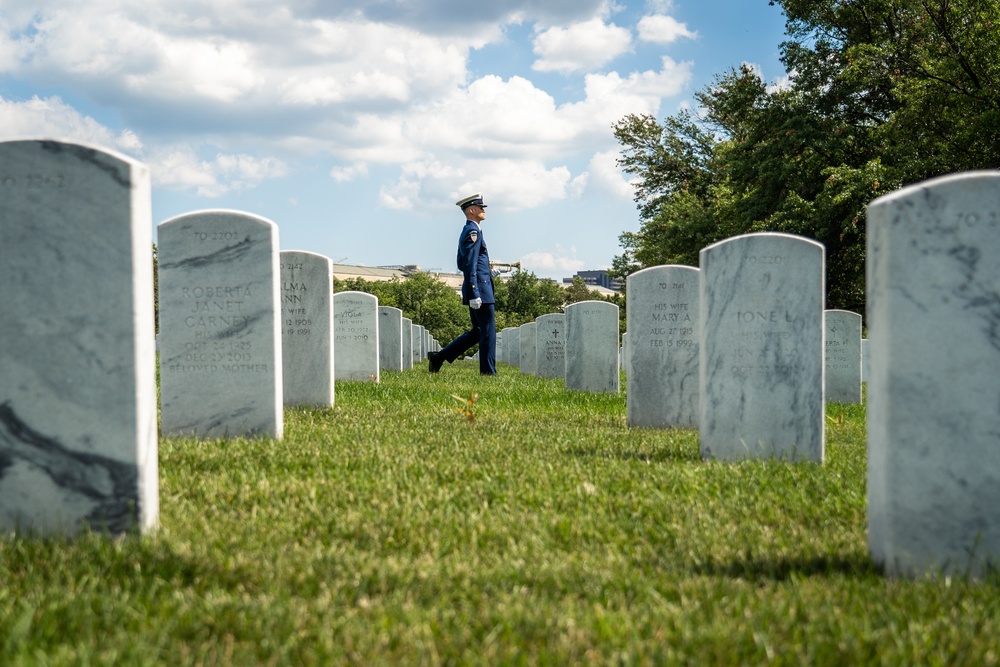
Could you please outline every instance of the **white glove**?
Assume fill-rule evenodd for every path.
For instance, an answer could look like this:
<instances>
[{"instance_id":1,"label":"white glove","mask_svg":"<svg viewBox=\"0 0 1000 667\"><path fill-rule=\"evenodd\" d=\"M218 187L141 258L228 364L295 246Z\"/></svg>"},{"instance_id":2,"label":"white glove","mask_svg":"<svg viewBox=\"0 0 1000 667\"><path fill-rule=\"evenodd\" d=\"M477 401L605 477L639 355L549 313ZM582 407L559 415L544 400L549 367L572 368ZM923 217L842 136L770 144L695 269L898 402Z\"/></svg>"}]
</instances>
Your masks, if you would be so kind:
<instances>
[{"instance_id":1,"label":"white glove","mask_svg":"<svg viewBox=\"0 0 1000 667\"><path fill-rule=\"evenodd\" d=\"M482 299L478 297L474 299L471 299L469 303L469 307L474 310L478 310L482 304Z\"/></svg>"},{"instance_id":2,"label":"white glove","mask_svg":"<svg viewBox=\"0 0 1000 667\"><path fill-rule=\"evenodd\" d=\"M499 276L502 272L500 269L495 269L495 268L491 270L491 276L495 278Z\"/></svg>"}]
</instances>

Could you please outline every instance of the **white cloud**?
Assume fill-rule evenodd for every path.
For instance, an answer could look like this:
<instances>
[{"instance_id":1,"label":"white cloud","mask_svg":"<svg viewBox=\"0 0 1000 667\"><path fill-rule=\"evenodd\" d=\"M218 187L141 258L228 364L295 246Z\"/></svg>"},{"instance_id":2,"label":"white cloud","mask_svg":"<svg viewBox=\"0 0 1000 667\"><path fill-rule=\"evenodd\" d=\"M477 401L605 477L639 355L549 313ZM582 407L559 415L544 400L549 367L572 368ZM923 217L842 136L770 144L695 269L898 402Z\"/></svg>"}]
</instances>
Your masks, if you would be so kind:
<instances>
[{"instance_id":1,"label":"white cloud","mask_svg":"<svg viewBox=\"0 0 1000 667\"><path fill-rule=\"evenodd\" d=\"M153 172L155 181L160 185L167 188L178 189L195 188L200 195L211 197L223 194L225 190L220 188L214 175L212 167L208 162L200 160L194 152L186 147L182 147L171 151L166 151L158 157L156 168Z\"/></svg>"},{"instance_id":2,"label":"white cloud","mask_svg":"<svg viewBox=\"0 0 1000 667\"><path fill-rule=\"evenodd\" d=\"M368 166L364 163L356 163L346 166L336 166L331 169L330 176L336 182L340 183L353 181L368 175Z\"/></svg>"},{"instance_id":3,"label":"white cloud","mask_svg":"<svg viewBox=\"0 0 1000 667\"><path fill-rule=\"evenodd\" d=\"M556 251L534 251L521 256L519 260L523 270L535 272L536 275L551 276L559 275L568 277L585 268L586 262L575 258L576 248L565 249L557 245Z\"/></svg>"},{"instance_id":4,"label":"white cloud","mask_svg":"<svg viewBox=\"0 0 1000 667\"><path fill-rule=\"evenodd\" d=\"M646 7L649 12L656 14L669 14L674 8L674 4L673 0L646 0Z\"/></svg>"},{"instance_id":5,"label":"white cloud","mask_svg":"<svg viewBox=\"0 0 1000 667\"><path fill-rule=\"evenodd\" d=\"M616 147L610 127L627 113L657 113L664 98L679 94L691 81L691 65L664 58L659 69L585 74L583 97L565 104L524 76L470 75L469 51L503 39L501 22L455 33L426 27L425 22L377 22L367 3L347 0L336 7L243 0L147 0L5 0L0 22L0 73L44 88L64 88L109 114L123 129L112 129L54 97L15 102L0 100L0 135L63 137L113 148L146 161L158 187L194 190L204 197L215 197L287 175L301 156L329 156L329 178L340 183L368 177L369 168L392 166L399 175L378 186L383 206L427 212L452 203L464 189L483 190L510 209L533 207L548 201L581 196L586 189L621 190L607 167L590 159ZM545 18L563 22L535 33L536 70L583 71L603 66L632 47L632 33L609 22L621 8L610 0L569 0L543 8ZM531 23L543 17L543 9L523 0L503 0L503 16Z\"/></svg>"},{"instance_id":6,"label":"white cloud","mask_svg":"<svg viewBox=\"0 0 1000 667\"><path fill-rule=\"evenodd\" d=\"M620 155L618 150L609 150L594 155L589 164L588 170L590 177L590 182L593 186L618 198L631 200L635 194L631 183L619 169L616 162Z\"/></svg>"},{"instance_id":7,"label":"white cloud","mask_svg":"<svg viewBox=\"0 0 1000 667\"><path fill-rule=\"evenodd\" d=\"M679 94L691 82L693 63L687 62L677 63L665 55L662 59L662 69L655 71L634 72L623 78L619 73L613 72L606 75L592 74L585 78L586 100L568 105L561 110L564 120L579 128L585 128L591 132L600 132L603 137L609 132L608 128L629 113L657 115L660 107L661 99Z\"/></svg>"},{"instance_id":8,"label":"white cloud","mask_svg":"<svg viewBox=\"0 0 1000 667\"><path fill-rule=\"evenodd\" d=\"M415 144L428 151L450 149L473 155L518 155L532 157L551 153L553 148L573 138L576 129L561 122L554 99L527 80L516 76L505 82L498 76L489 75L473 82L465 91L458 91L434 104L418 108L406 122L404 132Z\"/></svg>"},{"instance_id":9,"label":"white cloud","mask_svg":"<svg viewBox=\"0 0 1000 667\"><path fill-rule=\"evenodd\" d=\"M501 202L505 209L513 211L534 208L554 199L562 199L568 196L568 188L571 183L571 172L566 166L546 167L542 161L501 159L484 161L476 164L477 183L488 184L488 188L475 186L472 191L489 191L491 197Z\"/></svg>"},{"instance_id":10,"label":"white cloud","mask_svg":"<svg viewBox=\"0 0 1000 667\"><path fill-rule=\"evenodd\" d=\"M753 63L746 61L741 61L741 68L745 68L750 70L752 72L759 78L764 81L763 68L757 63Z\"/></svg>"},{"instance_id":11,"label":"white cloud","mask_svg":"<svg viewBox=\"0 0 1000 667\"><path fill-rule=\"evenodd\" d=\"M420 191L419 183L414 181L405 181L405 180L390 186L384 186L380 189L379 196L379 204L387 209L404 210L411 210L415 207L416 201L419 197Z\"/></svg>"},{"instance_id":12,"label":"white cloud","mask_svg":"<svg viewBox=\"0 0 1000 667\"><path fill-rule=\"evenodd\" d=\"M514 77L507 81L492 75L473 82L467 89L409 115L390 147L400 154L420 154L421 158L405 161L399 183L384 188L379 201L393 208L436 210L455 200L464 191L484 191L509 210L528 209L550 201L579 197L588 187L631 199L631 190L613 165L617 147L609 128L627 113L658 113L662 98L678 94L691 80L691 65L663 58L661 70L640 72L623 77L616 73L586 76L584 101L561 105L526 79ZM570 168L573 157L592 161L587 170Z\"/></svg>"},{"instance_id":13,"label":"white cloud","mask_svg":"<svg viewBox=\"0 0 1000 667\"><path fill-rule=\"evenodd\" d=\"M43 99L34 97L26 102L11 102L0 97L0 140L49 138L82 143L119 151L144 162L150 167L154 186L178 189L194 188L201 196L216 197L233 190L250 189L269 179L285 176L289 169L285 162L276 158L219 152L211 159L201 159L189 144L160 144L149 146L132 130L115 131L103 125L91 117L83 115L57 97Z\"/></svg>"},{"instance_id":14,"label":"white cloud","mask_svg":"<svg viewBox=\"0 0 1000 667\"><path fill-rule=\"evenodd\" d=\"M590 181L590 173L585 172L573 178L568 187L568 195L572 198L579 198L586 191Z\"/></svg>"},{"instance_id":15,"label":"white cloud","mask_svg":"<svg viewBox=\"0 0 1000 667\"><path fill-rule=\"evenodd\" d=\"M792 83L797 73L798 72L792 72L778 77L774 79L771 85L769 85L767 89L768 93L777 93L775 92L790 90L792 86Z\"/></svg>"},{"instance_id":16,"label":"white cloud","mask_svg":"<svg viewBox=\"0 0 1000 667\"><path fill-rule=\"evenodd\" d=\"M284 161L271 157L261 157L242 154L220 154L215 157L213 164L217 166L218 173L224 180L229 188L240 190L253 188L266 180L283 177L288 174L288 168Z\"/></svg>"},{"instance_id":17,"label":"white cloud","mask_svg":"<svg viewBox=\"0 0 1000 667\"><path fill-rule=\"evenodd\" d=\"M393 185L383 187L380 193L380 204L395 209L447 210L459 198L470 192L483 192L488 203L497 204L509 211L534 208L552 200L562 199L570 196L573 183L570 170L564 165L549 167L539 160L495 159L468 159L461 169L435 162L429 163L421 162L405 165L400 180Z\"/></svg>"},{"instance_id":18,"label":"white cloud","mask_svg":"<svg viewBox=\"0 0 1000 667\"><path fill-rule=\"evenodd\" d=\"M543 31L536 36L534 44L534 52L539 58L532 66L533 70L547 72L552 71L566 74L581 71L590 71L600 68L631 49L632 43L631 31L612 24L606 24L599 17L572 25L567 28L553 27Z\"/></svg>"},{"instance_id":19,"label":"white cloud","mask_svg":"<svg viewBox=\"0 0 1000 667\"><path fill-rule=\"evenodd\" d=\"M283 161L272 158L246 155L218 154L212 159L201 159L190 147L180 146L159 151L149 156L147 160L150 167L154 184L162 187L174 189L195 189L198 195L211 198L221 196L233 190L248 190L271 178L279 178L288 174L288 167Z\"/></svg>"},{"instance_id":20,"label":"white cloud","mask_svg":"<svg viewBox=\"0 0 1000 667\"><path fill-rule=\"evenodd\" d=\"M107 147L134 155L142 148L142 143L132 131L115 132L88 116L82 114L58 97L40 98L36 96L24 102L10 101L0 97L0 140L35 138L53 138Z\"/></svg>"},{"instance_id":21,"label":"white cloud","mask_svg":"<svg viewBox=\"0 0 1000 667\"><path fill-rule=\"evenodd\" d=\"M222 102L236 102L253 92L263 83L257 73L249 45L228 40L211 43L189 40L166 40L161 36L157 41L158 50L157 57L159 66L151 71L127 75L126 80L130 88L160 96L164 93L172 93L187 97L198 97L206 100Z\"/></svg>"},{"instance_id":22,"label":"white cloud","mask_svg":"<svg viewBox=\"0 0 1000 667\"><path fill-rule=\"evenodd\" d=\"M671 16L660 14L644 16L639 22L637 26L640 41L668 44L683 38L694 39L698 37L698 33L688 29L687 25L678 21Z\"/></svg>"},{"instance_id":23,"label":"white cloud","mask_svg":"<svg viewBox=\"0 0 1000 667\"><path fill-rule=\"evenodd\" d=\"M495 158L547 162L566 159L570 155L599 151L615 144L610 127L628 113L658 113L662 98L679 94L690 82L692 74L691 62L678 63L664 56L661 70L632 73L625 78L617 73L589 75L585 77L585 99L558 106L551 96L524 78L514 77L507 81L491 75L473 82L469 87L435 103L418 108L406 120L392 145L399 155L414 151L441 156L453 154L463 160Z\"/></svg>"},{"instance_id":24,"label":"white cloud","mask_svg":"<svg viewBox=\"0 0 1000 667\"><path fill-rule=\"evenodd\" d=\"M468 50L484 44L483 37L437 38L404 26L360 20L357 16L335 21L311 18L282 5L253 7L253 3L208 3L203 7L181 5L176 8L150 0L148 12L131 12L128 0L101 0L69 6L52 0L41 0L36 14L24 25L7 24L7 32L0 32L0 69L43 81L100 88L105 97L128 106L139 100L157 99L163 111L200 102L239 103L228 110L235 115L273 113L276 102L286 107L322 108L337 105L398 107L411 100L431 99L464 82Z\"/></svg>"}]
</instances>

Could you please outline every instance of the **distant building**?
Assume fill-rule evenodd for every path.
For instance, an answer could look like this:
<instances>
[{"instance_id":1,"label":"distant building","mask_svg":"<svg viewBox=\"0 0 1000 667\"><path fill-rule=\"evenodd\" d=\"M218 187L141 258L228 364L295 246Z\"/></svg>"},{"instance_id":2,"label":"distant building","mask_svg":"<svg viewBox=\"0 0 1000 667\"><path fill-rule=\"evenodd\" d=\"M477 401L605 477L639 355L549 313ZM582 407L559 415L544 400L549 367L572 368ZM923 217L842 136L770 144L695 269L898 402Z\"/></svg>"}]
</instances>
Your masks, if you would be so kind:
<instances>
[{"instance_id":1,"label":"distant building","mask_svg":"<svg viewBox=\"0 0 1000 667\"><path fill-rule=\"evenodd\" d=\"M625 287L619 278L613 278L609 276L607 270L589 270L587 271L579 271L572 277L563 279L563 283L572 283L575 277L580 277L587 286L604 288L615 292L619 292Z\"/></svg>"},{"instance_id":2,"label":"distant building","mask_svg":"<svg viewBox=\"0 0 1000 667\"><path fill-rule=\"evenodd\" d=\"M426 273L452 288L460 295L464 277L462 273L444 272L434 269L424 271L417 265L397 265L373 267L358 265L350 265L333 263L333 274L336 279L341 280L355 279L359 278L369 282L397 280L403 280L409 275L416 273ZM496 278L501 281L510 279L510 273Z\"/></svg>"},{"instance_id":3,"label":"distant building","mask_svg":"<svg viewBox=\"0 0 1000 667\"><path fill-rule=\"evenodd\" d=\"M334 263L332 268L334 277L340 280L356 279L359 278L370 282L383 281L389 281L394 278L403 279L406 274L402 271L396 268L373 267L356 265L347 265Z\"/></svg>"},{"instance_id":4,"label":"distant building","mask_svg":"<svg viewBox=\"0 0 1000 667\"><path fill-rule=\"evenodd\" d=\"M337 264L333 263L333 274L336 279L341 280L355 279L359 278L369 282L399 280L403 280L409 275L415 273L427 273L454 289L460 296L463 277L462 273L453 273L441 272L434 270L422 271L418 265L401 265L372 267L368 266Z\"/></svg>"}]
</instances>

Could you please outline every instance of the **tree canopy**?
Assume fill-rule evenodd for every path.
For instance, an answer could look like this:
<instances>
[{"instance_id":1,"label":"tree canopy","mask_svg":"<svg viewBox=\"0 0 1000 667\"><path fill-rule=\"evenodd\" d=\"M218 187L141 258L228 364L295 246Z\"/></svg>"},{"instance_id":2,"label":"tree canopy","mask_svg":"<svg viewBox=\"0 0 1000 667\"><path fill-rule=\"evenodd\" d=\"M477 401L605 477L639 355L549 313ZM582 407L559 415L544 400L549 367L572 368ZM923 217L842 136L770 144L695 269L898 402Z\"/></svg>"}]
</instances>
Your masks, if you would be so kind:
<instances>
[{"instance_id":1,"label":"tree canopy","mask_svg":"<svg viewBox=\"0 0 1000 667\"><path fill-rule=\"evenodd\" d=\"M791 74L786 84L768 86L756 70L746 65L720 74L711 85L694 95L700 110L680 112L660 122L648 115L628 115L613 127L623 151L618 164L635 179L641 229L619 236L624 253L614 259L613 272L622 278L643 267L673 263L697 266L700 248L737 234L762 231L788 232L814 238L827 245L828 307L864 312L864 230L866 205L874 198L908 184L955 171L1000 167L1000 11L998 0L771 0L785 11L787 40L781 44L782 62Z\"/></svg>"}]
</instances>

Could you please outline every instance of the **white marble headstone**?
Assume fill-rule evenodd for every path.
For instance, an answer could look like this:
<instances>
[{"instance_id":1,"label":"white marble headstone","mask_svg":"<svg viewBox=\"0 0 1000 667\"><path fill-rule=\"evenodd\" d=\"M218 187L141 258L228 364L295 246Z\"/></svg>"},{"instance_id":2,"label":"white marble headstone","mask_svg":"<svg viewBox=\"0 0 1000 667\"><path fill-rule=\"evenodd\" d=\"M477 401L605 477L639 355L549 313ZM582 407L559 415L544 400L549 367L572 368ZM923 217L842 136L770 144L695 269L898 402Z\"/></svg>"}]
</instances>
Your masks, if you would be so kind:
<instances>
[{"instance_id":1,"label":"white marble headstone","mask_svg":"<svg viewBox=\"0 0 1000 667\"><path fill-rule=\"evenodd\" d=\"M357 291L347 291L334 294L335 370L335 379L380 382L379 364L378 298L374 295Z\"/></svg>"},{"instance_id":2,"label":"white marble headstone","mask_svg":"<svg viewBox=\"0 0 1000 667\"><path fill-rule=\"evenodd\" d=\"M334 402L333 284L332 261L327 257L309 252L288 250L279 252L282 306L281 321L282 337L283 393L285 406L298 405L331 406Z\"/></svg>"},{"instance_id":3,"label":"white marble headstone","mask_svg":"<svg viewBox=\"0 0 1000 667\"><path fill-rule=\"evenodd\" d=\"M628 308L626 312L628 344L622 346L626 351L626 420L629 426L664 428L680 427L697 428L699 417L699 354L699 269L687 266L665 265L640 270L628 276L626 286Z\"/></svg>"},{"instance_id":4,"label":"white marble headstone","mask_svg":"<svg viewBox=\"0 0 1000 667\"><path fill-rule=\"evenodd\" d=\"M537 373L539 377L556 378L563 378L565 371L565 316L561 313L551 313L539 316L536 320Z\"/></svg>"},{"instance_id":5,"label":"white marble headstone","mask_svg":"<svg viewBox=\"0 0 1000 667\"><path fill-rule=\"evenodd\" d=\"M825 299L825 248L821 243L801 237L777 233L758 233L734 237L704 248L700 254L700 445L702 457L729 460L774 457L822 462L824 457L823 315Z\"/></svg>"},{"instance_id":6,"label":"white marble headstone","mask_svg":"<svg viewBox=\"0 0 1000 667\"><path fill-rule=\"evenodd\" d=\"M411 329L411 361L413 366L418 365L422 359L420 353L421 325L417 324L412 324Z\"/></svg>"},{"instance_id":7,"label":"white marble headstone","mask_svg":"<svg viewBox=\"0 0 1000 667\"><path fill-rule=\"evenodd\" d=\"M504 342L502 352L502 357L500 354L500 348L497 348L497 356L495 360L510 364L510 358L513 341L513 336L510 332L517 328L511 327L506 327L501 330L500 335L504 337Z\"/></svg>"},{"instance_id":8,"label":"white marble headstone","mask_svg":"<svg viewBox=\"0 0 1000 667\"><path fill-rule=\"evenodd\" d=\"M978 576L1000 563L1000 259L1000 171L960 173L916 184L875 200L867 209L867 325L872 354L868 387L868 543L872 557L891 575L953 574Z\"/></svg>"},{"instance_id":9,"label":"white marble headstone","mask_svg":"<svg viewBox=\"0 0 1000 667\"><path fill-rule=\"evenodd\" d=\"M862 383L867 383L870 370L870 362L868 344L868 338L861 339L861 377Z\"/></svg>"},{"instance_id":10,"label":"white marble headstone","mask_svg":"<svg viewBox=\"0 0 1000 667\"><path fill-rule=\"evenodd\" d=\"M408 370L413 368L412 342L412 319L403 317L401 321L402 366L403 370Z\"/></svg>"},{"instance_id":11,"label":"white marble headstone","mask_svg":"<svg viewBox=\"0 0 1000 667\"><path fill-rule=\"evenodd\" d=\"M619 350L619 309L617 305L602 301L591 300L574 303L565 308L566 343L565 348L565 389L593 392L618 392L620 387Z\"/></svg>"},{"instance_id":12,"label":"white marble headstone","mask_svg":"<svg viewBox=\"0 0 1000 667\"><path fill-rule=\"evenodd\" d=\"M861 341L862 319L861 315L850 311L840 310L826 310L825 315L825 399L827 403L839 403L860 404L862 400L861 361Z\"/></svg>"},{"instance_id":13,"label":"white marble headstone","mask_svg":"<svg viewBox=\"0 0 1000 667\"><path fill-rule=\"evenodd\" d=\"M630 345L629 341L630 337L628 331L624 331L621 336L620 365L622 372L628 372L628 360L630 352Z\"/></svg>"},{"instance_id":14,"label":"white marble headstone","mask_svg":"<svg viewBox=\"0 0 1000 667\"><path fill-rule=\"evenodd\" d=\"M84 529L117 533L134 530L145 533L156 526L159 515L150 180L147 167L128 158L90 146L44 140L0 141L0 531L69 537Z\"/></svg>"},{"instance_id":15,"label":"white marble headstone","mask_svg":"<svg viewBox=\"0 0 1000 667\"><path fill-rule=\"evenodd\" d=\"M535 322L529 322L519 326L519 348L520 352L519 363L521 374L532 375L537 375L537 343L536 332L537 326Z\"/></svg>"},{"instance_id":16,"label":"white marble headstone","mask_svg":"<svg viewBox=\"0 0 1000 667\"><path fill-rule=\"evenodd\" d=\"M401 371L403 367L402 320L402 311L397 308L386 306L378 306L379 334L379 364L381 370Z\"/></svg>"},{"instance_id":17,"label":"white marble headstone","mask_svg":"<svg viewBox=\"0 0 1000 667\"><path fill-rule=\"evenodd\" d=\"M505 347L509 364L516 367L520 366L520 331L518 327L512 327L504 330L507 332L506 337L508 343Z\"/></svg>"},{"instance_id":18,"label":"white marble headstone","mask_svg":"<svg viewBox=\"0 0 1000 667\"><path fill-rule=\"evenodd\" d=\"M495 356L495 362L504 362L504 352L503 331L496 331Z\"/></svg>"},{"instance_id":19,"label":"white marble headstone","mask_svg":"<svg viewBox=\"0 0 1000 667\"><path fill-rule=\"evenodd\" d=\"M161 425L163 434L209 438L246 436L283 437L283 375L281 346L278 229L274 222L251 214L234 211L214 210L183 214L158 225L160 337Z\"/></svg>"}]
</instances>

